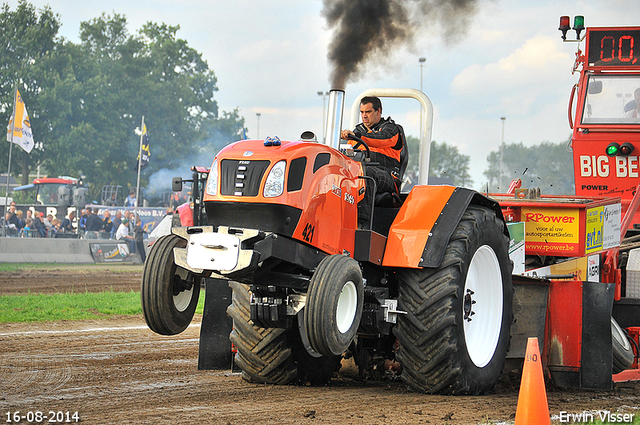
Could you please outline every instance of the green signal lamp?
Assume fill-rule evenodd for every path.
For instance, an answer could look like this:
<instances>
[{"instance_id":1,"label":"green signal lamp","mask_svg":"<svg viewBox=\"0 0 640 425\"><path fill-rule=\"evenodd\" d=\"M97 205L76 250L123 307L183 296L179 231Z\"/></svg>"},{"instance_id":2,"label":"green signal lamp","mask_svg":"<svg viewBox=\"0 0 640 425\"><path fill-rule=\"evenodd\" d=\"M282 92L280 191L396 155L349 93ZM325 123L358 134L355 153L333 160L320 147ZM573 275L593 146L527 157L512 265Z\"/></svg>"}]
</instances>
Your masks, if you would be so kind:
<instances>
[{"instance_id":1,"label":"green signal lamp","mask_svg":"<svg viewBox=\"0 0 640 425\"><path fill-rule=\"evenodd\" d=\"M584 16L580 15L576 15L574 18L574 23L573 28L576 32L576 39L579 40L581 32L585 29L584 24Z\"/></svg>"},{"instance_id":2,"label":"green signal lamp","mask_svg":"<svg viewBox=\"0 0 640 425\"><path fill-rule=\"evenodd\" d=\"M606 148L605 153L609 156L617 156L620 150L620 146L619 144L615 142L611 142Z\"/></svg>"}]
</instances>

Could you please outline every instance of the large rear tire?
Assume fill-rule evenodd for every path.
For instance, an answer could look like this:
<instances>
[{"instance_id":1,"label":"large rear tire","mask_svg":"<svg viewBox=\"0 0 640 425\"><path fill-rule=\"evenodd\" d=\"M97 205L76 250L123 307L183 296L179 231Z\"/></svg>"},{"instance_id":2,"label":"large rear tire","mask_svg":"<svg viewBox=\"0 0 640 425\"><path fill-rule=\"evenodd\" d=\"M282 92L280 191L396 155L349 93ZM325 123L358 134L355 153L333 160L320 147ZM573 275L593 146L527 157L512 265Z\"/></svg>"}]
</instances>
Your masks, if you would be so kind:
<instances>
[{"instance_id":1,"label":"large rear tire","mask_svg":"<svg viewBox=\"0 0 640 425\"><path fill-rule=\"evenodd\" d=\"M402 378L413 390L431 393L480 395L493 388L502 370L509 345L513 290L511 278L512 267L508 254L508 239L503 232L504 224L491 209L470 205L464 214L449 242L441 265L434 269L412 269L399 271L399 309L408 313L398 317L398 325L394 331L400 343L396 358L402 365Z\"/></svg>"},{"instance_id":2,"label":"large rear tire","mask_svg":"<svg viewBox=\"0 0 640 425\"><path fill-rule=\"evenodd\" d=\"M194 275L187 270L177 266L174 259L173 247L185 247L187 241L172 234L159 238L153 245L144 266L141 288L141 298L143 313L147 324L152 331L164 335L172 335L179 334L187 328L193 317L198 302L200 290L200 277Z\"/></svg>"},{"instance_id":3,"label":"large rear tire","mask_svg":"<svg viewBox=\"0 0 640 425\"><path fill-rule=\"evenodd\" d=\"M362 275L357 261L344 255L331 255L322 259L312 277L310 281L304 313L306 331L311 347L317 352L325 356L342 355L354 339L359 326L363 308L364 293Z\"/></svg>"},{"instance_id":4,"label":"large rear tire","mask_svg":"<svg viewBox=\"0 0 640 425\"><path fill-rule=\"evenodd\" d=\"M244 379L251 382L272 384L309 383L316 385L326 384L340 367L341 356L324 356L316 358L308 354L301 341L297 325L288 330L281 328L262 328L254 326L250 319L250 292L248 286L233 281L229 283L233 291L232 302L227 311L233 320L233 330L230 335L230 339L236 348L235 362L242 371Z\"/></svg>"}]
</instances>

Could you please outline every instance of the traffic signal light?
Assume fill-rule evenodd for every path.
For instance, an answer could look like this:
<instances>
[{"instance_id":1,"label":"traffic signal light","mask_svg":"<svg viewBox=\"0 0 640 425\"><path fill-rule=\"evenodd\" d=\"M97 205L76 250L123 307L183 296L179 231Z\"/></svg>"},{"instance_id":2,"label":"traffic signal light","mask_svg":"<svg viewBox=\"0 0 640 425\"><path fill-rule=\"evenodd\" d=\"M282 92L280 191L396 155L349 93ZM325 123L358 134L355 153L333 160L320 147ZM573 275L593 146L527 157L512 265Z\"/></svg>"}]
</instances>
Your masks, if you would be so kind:
<instances>
[{"instance_id":1,"label":"traffic signal light","mask_svg":"<svg viewBox=\"0 0 640 425\"><path fill-rule=\"evenodd\" d=\"M634 151L634 146L630 142L626 142L621 145L615 142L611 142L606 148L605 153L609 156L618 156L616 155L624 156L628 156Z\"/></svg>"}]
</instances>

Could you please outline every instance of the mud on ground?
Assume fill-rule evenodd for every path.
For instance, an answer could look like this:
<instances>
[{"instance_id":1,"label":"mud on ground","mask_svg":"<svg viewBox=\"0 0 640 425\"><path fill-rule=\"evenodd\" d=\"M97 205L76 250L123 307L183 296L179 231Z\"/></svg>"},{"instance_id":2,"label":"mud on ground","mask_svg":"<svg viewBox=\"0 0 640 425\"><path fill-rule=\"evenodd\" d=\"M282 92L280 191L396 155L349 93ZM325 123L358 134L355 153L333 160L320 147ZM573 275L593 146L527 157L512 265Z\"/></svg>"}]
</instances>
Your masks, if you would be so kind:
<instances>
[{"instance_id":1,"label":"mud on ground","mask_svg":"<svg viewBox=\"0 0 640 425\"><path fill-rule=\"evenodd\" d=\"M0 272L0 295L36 293L65 293L113 291L140 291L140 285L143 269L142 265L118 265L100 264L98 265L48 265L42 268L26 268L8 272Z\"/></svg>"},{"instance_id":2,"label":"mud on ground","mask_svg":"<svg viewBox=\"0 0 640 425\"><path fill-rule=\"evenodd\" d=\"M189 424L193 423L250 424L256 423L279 424L448 424L513 423L518 397L518 376L507 372L494 394L480 397L429 396L408 391L399 380L361 381L347 371L338 374L328 386L270 386L245 383L239 374L229 371L197 371L199 316L183 334L170 337L156 335L146 327L143 317L133 316L94 321L56 322L41 324L3 324L0 333L0 421L8 424L7 412L18 412L22 415L39 411L45 414L39 423L47 423L51 412L77 412L81 422L91 424ZM0 273L0 294L27 292L64 292L112 290L139 291L142 268L138 266L86 270L81 267ZM558 389L548 386L548 403L552 415L599 410L640 414L640 383L621 383L610 391L601 392Z\"/></svg>"}]
</instances>

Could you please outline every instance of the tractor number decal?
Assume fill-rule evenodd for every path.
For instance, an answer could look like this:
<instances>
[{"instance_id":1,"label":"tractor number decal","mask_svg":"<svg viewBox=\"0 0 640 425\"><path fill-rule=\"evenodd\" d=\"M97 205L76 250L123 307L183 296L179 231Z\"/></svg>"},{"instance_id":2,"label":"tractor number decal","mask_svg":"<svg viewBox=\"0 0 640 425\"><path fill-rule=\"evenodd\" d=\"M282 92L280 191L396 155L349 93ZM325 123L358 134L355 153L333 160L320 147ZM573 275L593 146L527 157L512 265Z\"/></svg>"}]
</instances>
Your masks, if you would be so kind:
<instances>
[{"instance_id":1,"label":"tractor number decal","mask_svg":"<svg viewBox=\"0 0 640 425\"><path fill-rule=\"evenodd\" d=\"M308 223L307 223L302 233L303 238L306 242L310 243L312 242L314 233L315 227Z\"/></svg>"},{"instance_id":2,"label":"tractor number decal","mask_svg":"<svg viewBox=\"0 0 640 425\"><path fill-rule=\"evenodd\" d=\"M355 203L355 199L353 195L345 192L344 199L347 202L353 205Z\"/></svg>"}]
</instances>

